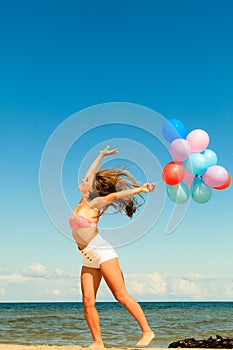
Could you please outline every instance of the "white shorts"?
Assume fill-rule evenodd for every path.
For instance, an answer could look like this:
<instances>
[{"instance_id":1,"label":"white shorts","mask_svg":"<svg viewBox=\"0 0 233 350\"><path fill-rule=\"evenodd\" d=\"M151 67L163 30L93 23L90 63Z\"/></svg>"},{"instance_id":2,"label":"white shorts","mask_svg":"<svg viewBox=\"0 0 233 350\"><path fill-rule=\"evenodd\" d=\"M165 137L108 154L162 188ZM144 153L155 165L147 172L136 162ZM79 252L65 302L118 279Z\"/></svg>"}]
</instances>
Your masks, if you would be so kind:
<instances>
[{"instance_id":1,"label":"white shorts","mask_svg":"<svg viewBox=\"0 0 233 350\"><path fill-rule=\"evenodd\" d=\"M110 244L106 241L98 234L90 241L90 242L87 247L79 251L82 256L84 260L83 266L88 267L95 268L99 269L101 264L105 262L114 258L118 258L118 256L111 244Z\"/></svg>"}]
</instances>

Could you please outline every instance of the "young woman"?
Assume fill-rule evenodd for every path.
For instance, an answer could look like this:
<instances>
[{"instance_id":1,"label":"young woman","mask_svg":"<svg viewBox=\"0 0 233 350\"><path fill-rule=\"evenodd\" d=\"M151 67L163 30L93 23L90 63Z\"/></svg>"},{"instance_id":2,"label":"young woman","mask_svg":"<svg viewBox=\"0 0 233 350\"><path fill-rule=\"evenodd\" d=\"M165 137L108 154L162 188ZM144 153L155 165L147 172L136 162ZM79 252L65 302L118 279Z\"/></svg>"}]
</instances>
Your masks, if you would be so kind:
<instances>
[{"instance_id":1,"label":"young woman","mask_svg":"<svg viewBox=\"0 0 233 350\"><path fill-rule=\"evenodd\" d=\"M82 195L82 199L74 210L69 221L72 231L73 236L78 246L79 251L85 260L81 272L81 284L83 299L85 317L93 338L93 342L89 347L90 349L103 347L98 314L95 305L97 291L102 277L103 277L115 298L118 301L128 310L138 323L142 331L142 336L136 345L141 347L147 346L154 337L154 333L149 326L140 305L127 293L121 269L118 260L118 256L112 246L102 238L98 232L98 223L99 219L109 206L113 206L116 211L125 211L126 215L132 218L133 214L137 209L138 203L135 196L143 192L150 192L154 190L155 184L146 183L140 186L136 180L127 172L121 169L116 168L97 171L103 157L118 153L115 149L110 151L107 146L99 155L90 167L78 188Z\"/></svg>"}]
</instances>

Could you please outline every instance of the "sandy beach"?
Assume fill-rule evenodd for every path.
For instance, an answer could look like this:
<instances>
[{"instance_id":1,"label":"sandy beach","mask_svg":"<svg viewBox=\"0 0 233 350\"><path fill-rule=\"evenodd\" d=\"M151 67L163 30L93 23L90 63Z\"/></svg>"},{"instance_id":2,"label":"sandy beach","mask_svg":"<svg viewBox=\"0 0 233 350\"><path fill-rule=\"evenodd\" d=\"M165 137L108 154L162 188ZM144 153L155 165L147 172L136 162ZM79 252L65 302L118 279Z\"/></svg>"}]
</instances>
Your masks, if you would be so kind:
<instances>
[{"instance_id":1,"label":"sandy beach","mask_svg":"<svg viewBox=\"0 0 233 350\"><path fill-rule=\"evenodd\" d=\"M5 344L0 344L0 350L77 350L81 349L85 350L87 348L80 346L59 346L47 345L29 346L25 345ZM135 350L140 348L106 348L104 349L113 350ZM144 348L142 349L159 350L169 350L166 348ZM200 350L198 349L193 349L196 350Z\"/></svg>"},{"instance_id":2,"label":"sandy beach","mask_svg":"<svg viewBox=\"0 0 233 350\"><path fill-rule=\"evenodd\" d=\"M0 350L77 350L81 349L85 350L87 348L80 346L54 346L48 345L28 346L24 345L6 344L1 344L0 346ZM140 348L107 348L105 349L114 350L135 350ZM142 349L159 350L168 350L168 348L144 348ZM200 349L196 348L192 350L202 350L204 349ZM216 349L208 349L211 350L218 350Z\"/></svg>"},{"instance_id":3,"label":"sandy beach","mask_svg":"<svg viewBox=\"0 0 233 350\"><path fill-rule=\"evenodd\" d=\"M5 344L0 344L0 350L77 350L81 349L85 350L87 348L80 346L55 346L47 345L29 346L25 345ZM114 350L134 350L138 348L107 348L105 349ZM144 348L142 349L159 350L167 350L167 348ZM200 349L195 349L198 350Z\"/></svg>"}]
</instances>

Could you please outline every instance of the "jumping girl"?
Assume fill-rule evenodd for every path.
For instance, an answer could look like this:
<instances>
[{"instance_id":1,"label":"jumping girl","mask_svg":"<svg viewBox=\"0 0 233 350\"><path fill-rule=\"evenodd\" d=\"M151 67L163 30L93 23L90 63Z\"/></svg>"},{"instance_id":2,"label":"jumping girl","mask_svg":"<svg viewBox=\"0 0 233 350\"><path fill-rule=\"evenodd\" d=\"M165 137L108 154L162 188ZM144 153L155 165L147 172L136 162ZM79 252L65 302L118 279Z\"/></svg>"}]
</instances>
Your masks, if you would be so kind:
<instances>
[{"instance_id":1,"label":"jumping girl","mask_svg":"<svg viewBox=\"0 0 233 350\"><path fill-rule=\"evenodd\" d=\"M130 313L138 323L142 331L142 336L136 345L139 347L147 346L155 336L149 325L139 304L127 293L117 254L112 246L102 238L98 231L98 222L109 206L113 206L116 212L125 212L127 216L131 218L139 205L135 196L143 192L152 192L155 187L155 183L146 183L140 186L138 182L127 172L119 168L115 168L102 170L98 170L102 158L106 156L118 153L116 149L112 150L106 147L95 160L87 172L85 179L82 180L78 188L82 195L82 199L73 211L69 221L74 239L78 246L79 251L84 260L81 272L81 285L83 300L85 318L93 338L93 342L88 349L94 349L104 347L101 335L99 317L95 306L96 296L102 277L103 277L116 300L120 302Z\"/></svg>"}]
</instances>

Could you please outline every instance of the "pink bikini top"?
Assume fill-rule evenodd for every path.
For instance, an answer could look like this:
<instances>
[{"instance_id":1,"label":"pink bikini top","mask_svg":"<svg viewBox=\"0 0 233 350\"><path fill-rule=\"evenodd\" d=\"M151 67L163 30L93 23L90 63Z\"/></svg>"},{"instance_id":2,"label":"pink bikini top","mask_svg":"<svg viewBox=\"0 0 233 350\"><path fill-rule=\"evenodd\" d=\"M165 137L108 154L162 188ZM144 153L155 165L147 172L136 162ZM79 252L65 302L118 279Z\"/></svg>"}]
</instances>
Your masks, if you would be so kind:
<instances>
[{"instance_id":1,"label":"pink bikini top","mask_svg":"<svg viewBox=\"0 0 233 350\"><path fill-rule=\"evenodd\" d=\"M97 227L97 223L90 220L80 215L76 214L76 215L71 216L69 220L70 227L72 228L72 234L76 242L83 245L88 245L88 244L94 237L98 231Z\"/></svg>"}]
</instances>

